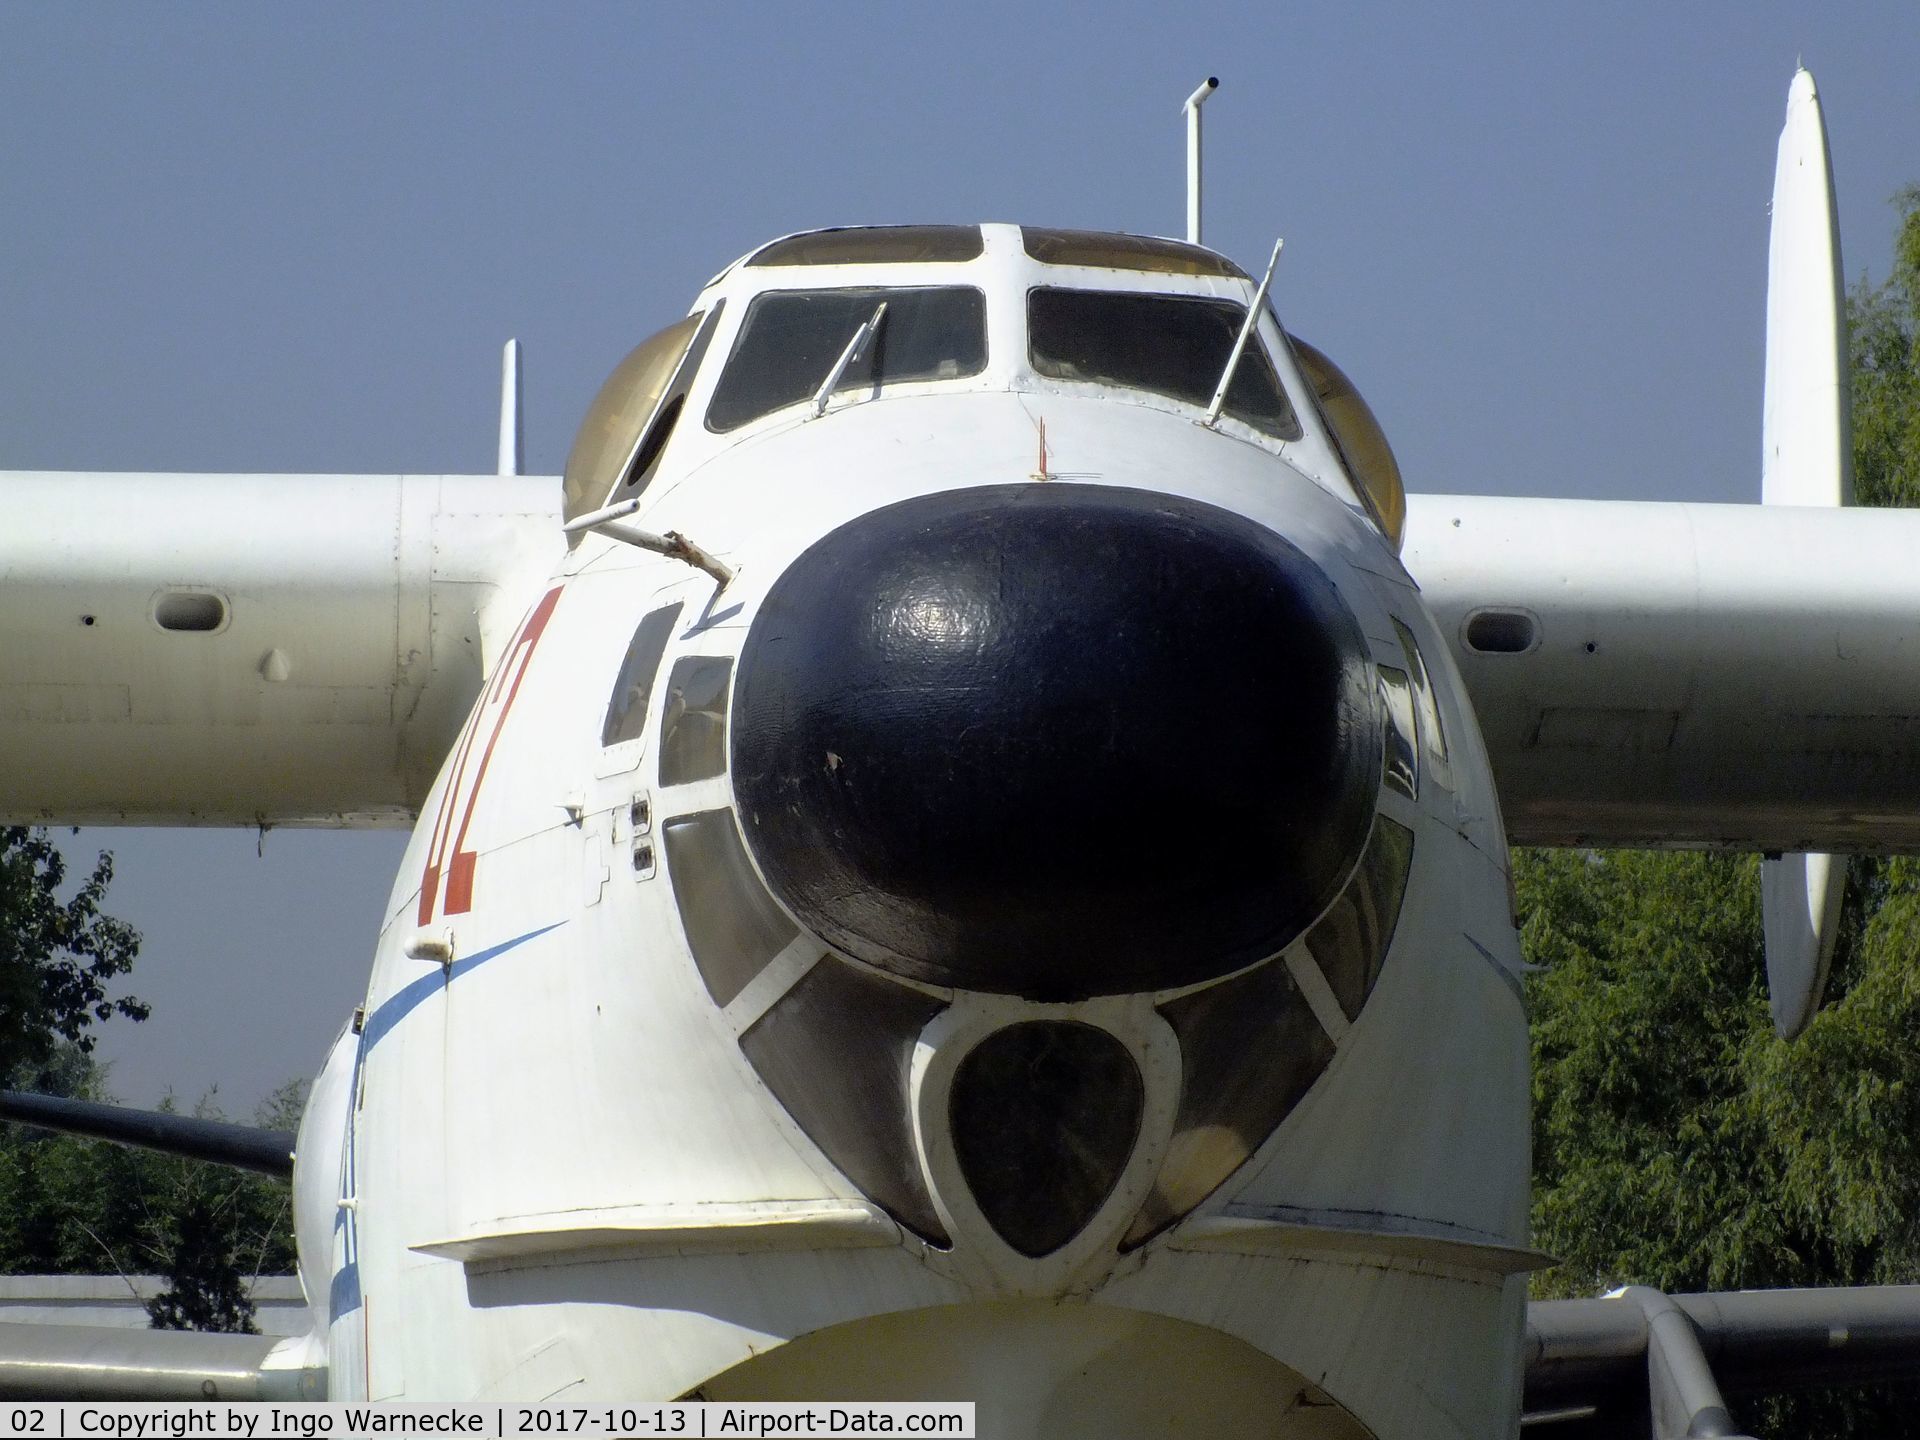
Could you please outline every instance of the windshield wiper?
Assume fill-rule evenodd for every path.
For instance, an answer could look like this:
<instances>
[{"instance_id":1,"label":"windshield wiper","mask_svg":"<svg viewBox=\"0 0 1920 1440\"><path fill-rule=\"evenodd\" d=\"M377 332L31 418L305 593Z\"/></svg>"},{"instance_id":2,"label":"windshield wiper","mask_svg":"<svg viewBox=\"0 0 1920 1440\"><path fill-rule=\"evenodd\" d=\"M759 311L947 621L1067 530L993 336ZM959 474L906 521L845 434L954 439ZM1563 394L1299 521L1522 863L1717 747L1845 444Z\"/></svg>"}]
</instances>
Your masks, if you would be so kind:
<instances>
[{"instance_id":1,"label":"windshield wiper","mask_svg":"<svg viewBox=\"0 0 1920 1440\"><path fill-rule=\"evenodd\" d=\"M862 354L881 324L887 310L887 302L881 300L870 317L857 328L815 395L812 418L818 418L824 411L831 395L852 363Z\"/></svg>"},{"instance_id":2,"label":"windshield wiper","mask_svg":"<svg viewBox=\"0 0 1920 1440\"><path fill-rule=\"evenodd\" d=\"M1234 343L1224 371L1214 393L1203 423L1210 428L1217 425L1230 388L1268 292L1284 243L1283 237L1276 241L1268 267Z\"/></svg>"}]
</instances>

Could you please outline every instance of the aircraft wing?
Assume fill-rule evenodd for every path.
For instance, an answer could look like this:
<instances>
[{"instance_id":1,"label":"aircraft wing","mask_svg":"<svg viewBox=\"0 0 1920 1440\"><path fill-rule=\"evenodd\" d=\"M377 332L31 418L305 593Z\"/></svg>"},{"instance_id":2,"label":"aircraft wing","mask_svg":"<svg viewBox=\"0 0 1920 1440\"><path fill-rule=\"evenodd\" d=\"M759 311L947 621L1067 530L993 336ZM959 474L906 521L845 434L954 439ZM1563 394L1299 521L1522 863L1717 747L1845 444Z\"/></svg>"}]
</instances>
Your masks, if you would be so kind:
<instances>
[{"instance_id":1,"label":"aircraft wing","mask_svg":"<svg viewBox=\"0 0 1920 1440\"><path fill-rule=\"evenodd\" d=\"M1573 1423L1578 1434L1651 1434L1659 1439L1740 1435L1727 1399L1772 1394L1805 1386L1910 1379L1920 1371L1920 1286L1889 1286L1666 1295L1646 1287L1630 1287L1600 1298L1530 1303L1525 1338L1524 1424L1530 1433L1554 1434L1556 1424Z\"/></svg>"},{"instance_id":2,"label":"aircraft wing","mask_svg":"<svg viewBox=\"0 0 1920 1440\"><path fill-rule=\"evenodd\" d=\"M557 477L122 474L0 472L0 755L0 823L408 825L495 655L560 544Z\"/></svg>"},{"instance_id":3,"label":"aircraft wing","mask_svg":"<svg viewBox=\"0 0 1920 1440\"><path fill-rule=\"evenodd\" d=\"M323 1342L309 1336L282 1339L253 1335L146 1330L97 1325L52 1325L0 1322L0 1399L56 1401L271 1401L320 1400L326 1397L327 1369Z\"/></svg>"},{"instance_id":4,"label":"aircraft wing","mask_svg":"<svg viewBox=\"0 0 1920 1440\"><path fill-rule=\"evenodd\" d=\"M557 480L523 476L288 476L1 473L0 748L0 822L400 825L419 804L501 638L517 620L559 540ZM1720 845L1762 851L1920 849L1920 643L1909 618L1920 611L1920 512L1438 496L1410 496L1405 559L1448 636L1490 747L1511 837L1519 844Z\"/></svg>"},{"instance_id":5,"label":"aircraft wing","mask_svg":"<svg viewBox=\"0 0 1920 1440\"><path fill-rule=\"evenodd\" d=\"M1404 559L1446 635L1487 741L1511 840L1522 845L1711 846L1763 851L1920 851L1920 565L1920 511L1443 496L1410 496Z\"/></svg>"}]
</instances>

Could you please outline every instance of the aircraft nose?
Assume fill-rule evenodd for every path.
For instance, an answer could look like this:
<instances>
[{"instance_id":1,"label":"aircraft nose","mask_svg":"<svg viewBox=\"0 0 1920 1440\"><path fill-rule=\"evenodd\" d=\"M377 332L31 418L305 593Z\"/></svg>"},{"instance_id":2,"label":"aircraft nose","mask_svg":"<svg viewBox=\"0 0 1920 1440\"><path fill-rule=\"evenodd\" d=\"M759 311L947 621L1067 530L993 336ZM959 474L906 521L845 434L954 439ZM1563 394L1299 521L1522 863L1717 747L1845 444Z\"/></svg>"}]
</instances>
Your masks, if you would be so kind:
<instances>
[{"instance_id":1,"label":"aircraft nose","mask_svg":"<svg viewBox=\"0 0 1920 1440\"><path fill-rule=\"evenodd\" d=\"M892 973L936 985L1057 1001L1194 984L1271 956L1298 936L1334 898L1366 843L1381 775L1382 734L1370 659L1358 624L1328 577L1301 549L1252 520L1201 502L1143 491L1056 482L952 491L911 499L861 516L814 543L772 585L744 644L734 694L733 776L746 838L772 889L799 920L834 948Z\"/></svg>"}]
</instances>

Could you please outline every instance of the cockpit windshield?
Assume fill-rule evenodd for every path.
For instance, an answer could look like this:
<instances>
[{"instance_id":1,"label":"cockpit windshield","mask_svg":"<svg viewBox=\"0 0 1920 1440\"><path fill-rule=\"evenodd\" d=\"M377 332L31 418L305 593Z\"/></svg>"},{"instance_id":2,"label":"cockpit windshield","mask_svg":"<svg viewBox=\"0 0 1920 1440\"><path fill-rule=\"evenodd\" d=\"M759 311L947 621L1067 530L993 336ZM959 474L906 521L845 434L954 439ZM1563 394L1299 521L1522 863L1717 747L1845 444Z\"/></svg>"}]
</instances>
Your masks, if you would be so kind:
<instances>
[{"instance_id":1,"label":"cockpit windshield","mask_svg":"<svg viewBox=\"0 0 1920 1440\"><path fill-rule=\"evenodd\" d=\"M753 300L705 415L708 429L724 433L779 409L813 399L854 337L883 301L887 307L876 329L855 354L834 388L836 393L902 382L954 379L979 373L986 364L985 296L975 287L949 286L916 288L879 287L768 292Z\"/></svg>"},{"instance_id":2,"label":"cockpit windshield","mask_svg":"<svg viewBox=\"0 0 1920 1440\"><path fill-rule=\"evenodd\" d=\"M1203 408L1210 404L1246 315L1244 305L1209 297L1042 287L1029 292L1030 360L1040 376L1150 391ZM1302 438L1301 425L1256 334L1249 341L1226 397L1222 413L1268 435L1287 441Z\"/></svg>"}]
</instances>

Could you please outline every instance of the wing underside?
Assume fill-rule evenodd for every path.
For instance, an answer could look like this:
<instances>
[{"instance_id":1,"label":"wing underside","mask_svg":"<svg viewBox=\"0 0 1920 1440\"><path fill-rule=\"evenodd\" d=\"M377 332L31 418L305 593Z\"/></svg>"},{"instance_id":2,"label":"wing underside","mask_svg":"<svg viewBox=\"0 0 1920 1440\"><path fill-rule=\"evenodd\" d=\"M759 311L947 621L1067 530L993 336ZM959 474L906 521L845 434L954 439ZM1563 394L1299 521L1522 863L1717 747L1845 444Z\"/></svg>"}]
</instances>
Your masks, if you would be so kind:
<instances>
[{"instance_id":1,"label":"wing underside","mask_svg":"<svg viewBox=\"0 0 1920 1440\"><path fill-rule=\"evenodd\" d=\"M471 702L502 630L517 621L526 590L558 549L558 482L550 477L197 475L7 473L0 481L0 715L0 822L385 825L409 823Z\"/></svg>"}]
</instances>

